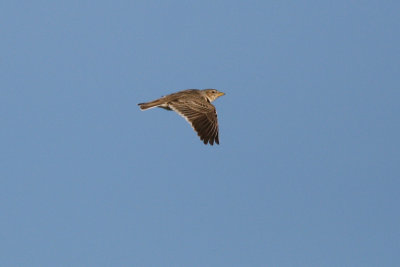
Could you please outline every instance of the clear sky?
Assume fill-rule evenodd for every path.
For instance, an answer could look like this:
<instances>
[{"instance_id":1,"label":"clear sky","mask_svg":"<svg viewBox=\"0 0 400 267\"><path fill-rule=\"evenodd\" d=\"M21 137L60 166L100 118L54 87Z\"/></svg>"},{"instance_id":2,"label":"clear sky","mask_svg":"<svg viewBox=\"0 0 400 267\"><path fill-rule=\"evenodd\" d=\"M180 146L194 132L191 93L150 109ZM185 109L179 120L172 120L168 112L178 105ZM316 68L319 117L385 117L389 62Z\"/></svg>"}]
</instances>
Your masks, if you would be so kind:
<instances>
[{"instance_id":1,"label":"clear sky","mask_svg":"<svg viewBox=\"0 0 400 267\"><path fill-rule=\"evenodd\" d=\"M400 120L400 1L25 1L6 1L0 3L0 266L400 266L400 261ZM217 88L227 94L214 102L219 115L220 146L205 146L184 119L173 112L157 109L141 112L136 104L187 88Z\"/></svg>"}]
</instances>

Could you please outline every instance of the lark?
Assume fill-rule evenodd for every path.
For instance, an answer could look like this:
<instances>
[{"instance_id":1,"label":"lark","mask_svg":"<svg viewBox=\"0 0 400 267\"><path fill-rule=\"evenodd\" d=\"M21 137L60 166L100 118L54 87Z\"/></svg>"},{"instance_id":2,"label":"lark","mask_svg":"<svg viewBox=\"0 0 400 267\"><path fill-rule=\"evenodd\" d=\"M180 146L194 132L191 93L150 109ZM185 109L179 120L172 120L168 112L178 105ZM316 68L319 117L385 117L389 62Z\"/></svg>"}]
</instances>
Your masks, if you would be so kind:
<instances>
[{"instance_id":1,"label":"lark","mask_svg":"<svg viewBox=\"0 0 400 267\"><path fill-rule=\"evenodd\" d=\"M140 103L138 104L141 110L145 110L156 107L165 108L163 109L175 111L189 122L200 138L205 144L213 145L214 143L219 144L219 132L216 108L211 103L219 97L226 94L215 89L206 89L202 90L196 89L189 89L167 95L153 101L145 103Z\"/></svg>"}]
</instances>

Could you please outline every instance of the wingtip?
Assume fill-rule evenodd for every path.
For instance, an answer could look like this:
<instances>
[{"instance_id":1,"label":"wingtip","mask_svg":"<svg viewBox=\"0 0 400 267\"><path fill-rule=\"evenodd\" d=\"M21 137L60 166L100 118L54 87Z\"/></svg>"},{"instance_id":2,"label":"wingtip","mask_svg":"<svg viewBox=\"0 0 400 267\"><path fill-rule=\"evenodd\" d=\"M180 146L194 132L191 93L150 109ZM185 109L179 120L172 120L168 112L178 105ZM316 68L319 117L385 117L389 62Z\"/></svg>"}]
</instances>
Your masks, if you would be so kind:
<instances>
[{"instance_id":1,"label":"wingtip","mask_svg":"<svg viewBox=\"0 0 400 267\"><path fill-rule=\"evenodd\" d=\"M142 111L146 110L145 106L143 105L147 103L138 103L140 104L136 104L140 107L141 112Z\"/></svg>"}]
</instances>

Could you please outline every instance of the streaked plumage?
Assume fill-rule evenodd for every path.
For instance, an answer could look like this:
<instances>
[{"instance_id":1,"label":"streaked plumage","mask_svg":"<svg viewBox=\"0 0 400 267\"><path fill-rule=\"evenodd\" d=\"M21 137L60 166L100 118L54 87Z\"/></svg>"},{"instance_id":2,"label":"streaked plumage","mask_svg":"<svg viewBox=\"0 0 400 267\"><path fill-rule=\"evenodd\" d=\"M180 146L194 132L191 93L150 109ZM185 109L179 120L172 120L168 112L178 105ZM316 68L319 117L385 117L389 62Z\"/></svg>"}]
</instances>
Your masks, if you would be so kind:
<instances>
[{"instance_id":1,"label":"streaked plumage","mask_svg":"<svg viewBox=\"0 0 400 267\"><path fill-rule=\"evenodd\" d=\"M169 110L173 110L186 119L197 133L200 138L205 144L209 143L211 145L215 143L219 144L219 133L217 115L215 107L211 103L216 99L225 94L215 89L206 89L202 90L194 89L190 89L164 96L156 100L150 102L138 104L143 111L154 107L160 107Z\"/></svg>"}]
</instances>

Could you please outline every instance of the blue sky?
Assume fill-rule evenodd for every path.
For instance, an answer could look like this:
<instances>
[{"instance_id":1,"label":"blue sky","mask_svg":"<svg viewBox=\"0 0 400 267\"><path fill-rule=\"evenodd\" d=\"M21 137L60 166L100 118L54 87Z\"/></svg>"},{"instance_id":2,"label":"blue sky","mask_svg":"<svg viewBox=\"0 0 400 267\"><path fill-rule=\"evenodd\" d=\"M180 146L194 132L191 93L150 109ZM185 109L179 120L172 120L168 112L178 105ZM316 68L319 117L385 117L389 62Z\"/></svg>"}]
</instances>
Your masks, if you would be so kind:
<instances>
[{"instance_id":1,"label":"blue sky","mask_svg":"<svg viewBox=\"0 0 400 267\"><path fill-rule=\"evenodd\" d=\"M2 266L400 266L400 181L399 123L400 107L400 4L394 1L54 1L5 1L0 6L0 120L1 124L0 185L0 262ZM219 115L220 146L204 146L185 120L173 113L158 109L141 112L135 104L186 88L217 88L227 94L214 102Z\"/></svg>"}]
</instances>

